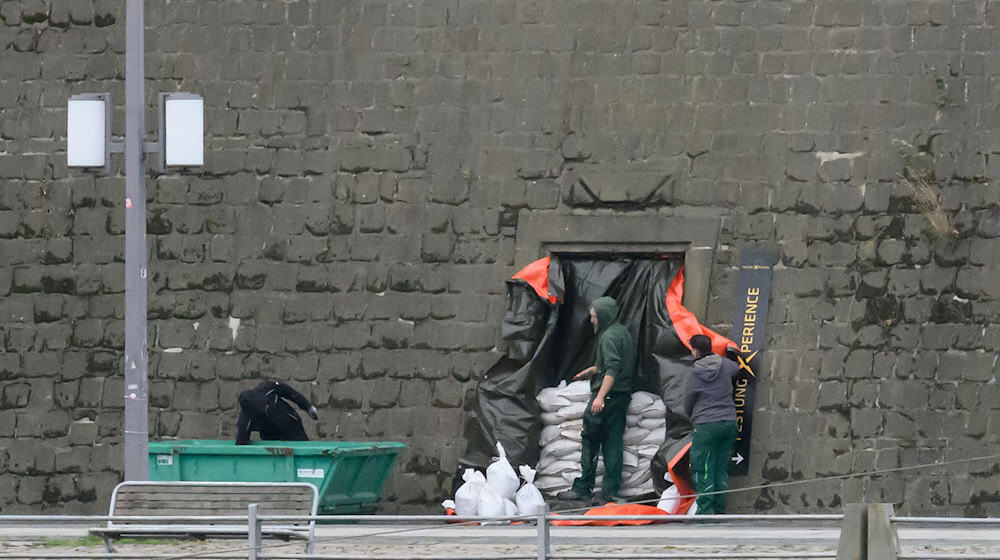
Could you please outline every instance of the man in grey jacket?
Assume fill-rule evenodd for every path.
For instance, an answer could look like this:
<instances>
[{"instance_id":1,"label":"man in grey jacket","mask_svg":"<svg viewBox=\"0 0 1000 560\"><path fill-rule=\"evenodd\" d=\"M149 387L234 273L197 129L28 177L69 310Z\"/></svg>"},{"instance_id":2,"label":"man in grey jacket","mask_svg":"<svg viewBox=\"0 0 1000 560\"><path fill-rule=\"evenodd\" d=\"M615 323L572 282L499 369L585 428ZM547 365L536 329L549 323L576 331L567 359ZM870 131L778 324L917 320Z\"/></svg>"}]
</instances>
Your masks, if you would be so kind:
<instances>
[{"instance_id":1,"label":"man in grey jacket","mask_svg":"<svg viewBox=\"0 0 1000 560\"><path fill-rule=\"evenodd\" d=\"M693 483L697 494L697 514L725 514L725 494L700 495L707 492L726 491L728 487L730 460L737 431L735 406L733 398L733 380L739 370L736 363L712 353L710 338L704 335L695 335L689 341L695 361L686 381L684 407L692 425L692 446L690 452L690 469Z\"/></svg>"}]
</instances>

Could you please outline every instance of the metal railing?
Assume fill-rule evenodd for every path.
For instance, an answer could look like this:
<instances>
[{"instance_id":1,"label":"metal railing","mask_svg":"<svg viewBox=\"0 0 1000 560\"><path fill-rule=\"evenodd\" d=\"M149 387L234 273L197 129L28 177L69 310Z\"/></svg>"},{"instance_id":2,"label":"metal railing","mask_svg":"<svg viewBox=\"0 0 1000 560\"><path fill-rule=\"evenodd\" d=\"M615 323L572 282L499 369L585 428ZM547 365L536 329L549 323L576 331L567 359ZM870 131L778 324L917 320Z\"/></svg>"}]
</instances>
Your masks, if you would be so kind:
<instances>
[{"instance_id":1,"label":"metal railing","mask_svg":"<svg viewBox=\"0 0 1000 560\"><path fill-rule=\"evenodd\" d=\"M759 515L749 514L692 516L634 515L580 515L550 511L546 505L537 515L504 517L420 515L263 515L253 503L246 516L178 516L12 515L0 516L0 527L32 524L129 523L164 523L163 529L173 528L169 523L188 523L199 526L218 524L247 526L247 545L223 550L181 554L121 553L73 553L74 558L182 560L187 558L210 559L287 560L344 560L369 558L369 555L293 554L277 550L292 543L264 544L260 527L270 523L287 522L408 524L421 523L420 527L381 528L375 532L346 536L312 538L312 544L329 543L343 544L354 538L360 539L474 525L495 525L521 522L535 523L534 555L460 556L477 560L492 560L637 559L662 560L734 558L811 558L915 560L1000 560L1000 549L995 553L900 553L897 525L941 525L973 527L1000 526L1000 518L896 517L890 504L847 504L844 514ZM638 520L656 523L695 524L712 521L721 532L725 530L724 524L740 521L785 522L840 522L837 549L822 551L771 551L675 552L614 554L579 551L569 554L553 553L552 522L561 521L634 521ZM0 559L44 559L66 556L60 553L1 551ZM423 560L453 560L457 555L437 557L421 554Z\"/></svg>"}]
</instances>

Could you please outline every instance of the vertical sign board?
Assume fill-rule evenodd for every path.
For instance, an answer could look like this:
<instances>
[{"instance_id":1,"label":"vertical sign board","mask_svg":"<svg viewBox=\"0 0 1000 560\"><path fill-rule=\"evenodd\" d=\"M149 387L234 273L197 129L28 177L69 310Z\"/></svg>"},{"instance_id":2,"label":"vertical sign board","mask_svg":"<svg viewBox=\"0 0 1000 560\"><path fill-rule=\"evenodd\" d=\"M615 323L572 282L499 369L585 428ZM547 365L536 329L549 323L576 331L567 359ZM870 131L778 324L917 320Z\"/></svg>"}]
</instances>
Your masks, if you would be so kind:
<instances>
[{"instance_id":1,"label":"vertical sign board","mask_svg":"<svg viewBox=\"0 0 1000 560\"><path fill-rule=\"evenodd\" d=\"M762 361L760 355L763 348L774 257L774 252L746 249L741 251L735 306L735 316L732 340L739 345L740 354L739 361L740 369L737 375L734 390L734 400L736 405L738 430L732 460L732 475L746 475L749 469L749 457L756 382L761 373Z\"/></svg>"}]
</instances>

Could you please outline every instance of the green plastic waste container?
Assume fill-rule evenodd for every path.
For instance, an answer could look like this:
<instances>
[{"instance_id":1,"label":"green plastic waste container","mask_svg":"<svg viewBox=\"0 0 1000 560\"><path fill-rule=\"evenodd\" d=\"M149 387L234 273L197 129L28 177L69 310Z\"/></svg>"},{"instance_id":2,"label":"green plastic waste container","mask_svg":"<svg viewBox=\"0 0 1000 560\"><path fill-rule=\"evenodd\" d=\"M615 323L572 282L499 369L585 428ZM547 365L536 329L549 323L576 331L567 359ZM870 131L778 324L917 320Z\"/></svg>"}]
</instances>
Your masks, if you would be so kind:
<instances>
[{"instance_id":1,"label":"green plastic waste container","mask_svg":"<svg viewBox=\"0 0 1000 560\"><path fill-rule=\"evenodd\" d=\"M238 446L232 441L208 440L179 440L149 443L150 479L158 481L311 482L318 488L320 514L341 514L374 511L380 492L398 454L405 448L404 444L396 442L260 441Z\"/></svg>"}]
</instances>

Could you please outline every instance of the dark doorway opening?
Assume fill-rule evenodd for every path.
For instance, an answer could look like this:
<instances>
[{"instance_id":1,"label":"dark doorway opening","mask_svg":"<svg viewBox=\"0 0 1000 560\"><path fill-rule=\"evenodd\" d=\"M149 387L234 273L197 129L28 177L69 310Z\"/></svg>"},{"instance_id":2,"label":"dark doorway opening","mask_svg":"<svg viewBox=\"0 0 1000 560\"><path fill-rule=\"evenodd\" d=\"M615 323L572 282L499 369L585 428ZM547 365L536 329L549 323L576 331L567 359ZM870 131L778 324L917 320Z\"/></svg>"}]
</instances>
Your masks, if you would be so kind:
<instances>
[{"instance_id":1,"label":"dark doorway opening","mask_svg":"<svg viewBox=\"0 0 1000 560\"><path fill-rule=\"evenodd\" d=\"M554 254L552 266L559 266L563 280L563 298L552 335L554 344L552 349L553 361L537 390L555 385L594 363L596 341L589 319L589 306L594 299L601 296L610 296L618 302L620 310L619 318L636 340L639 359L634 390L662 394L661 368L665 366L670 370L672 364L663 364L655 358L660 354L685 361L689 352L671 327L665 305L665 296L671 283L684 265L683 254L654 254L644 253L621 255L601 253Z\"/></svg>"}]
</instances>

